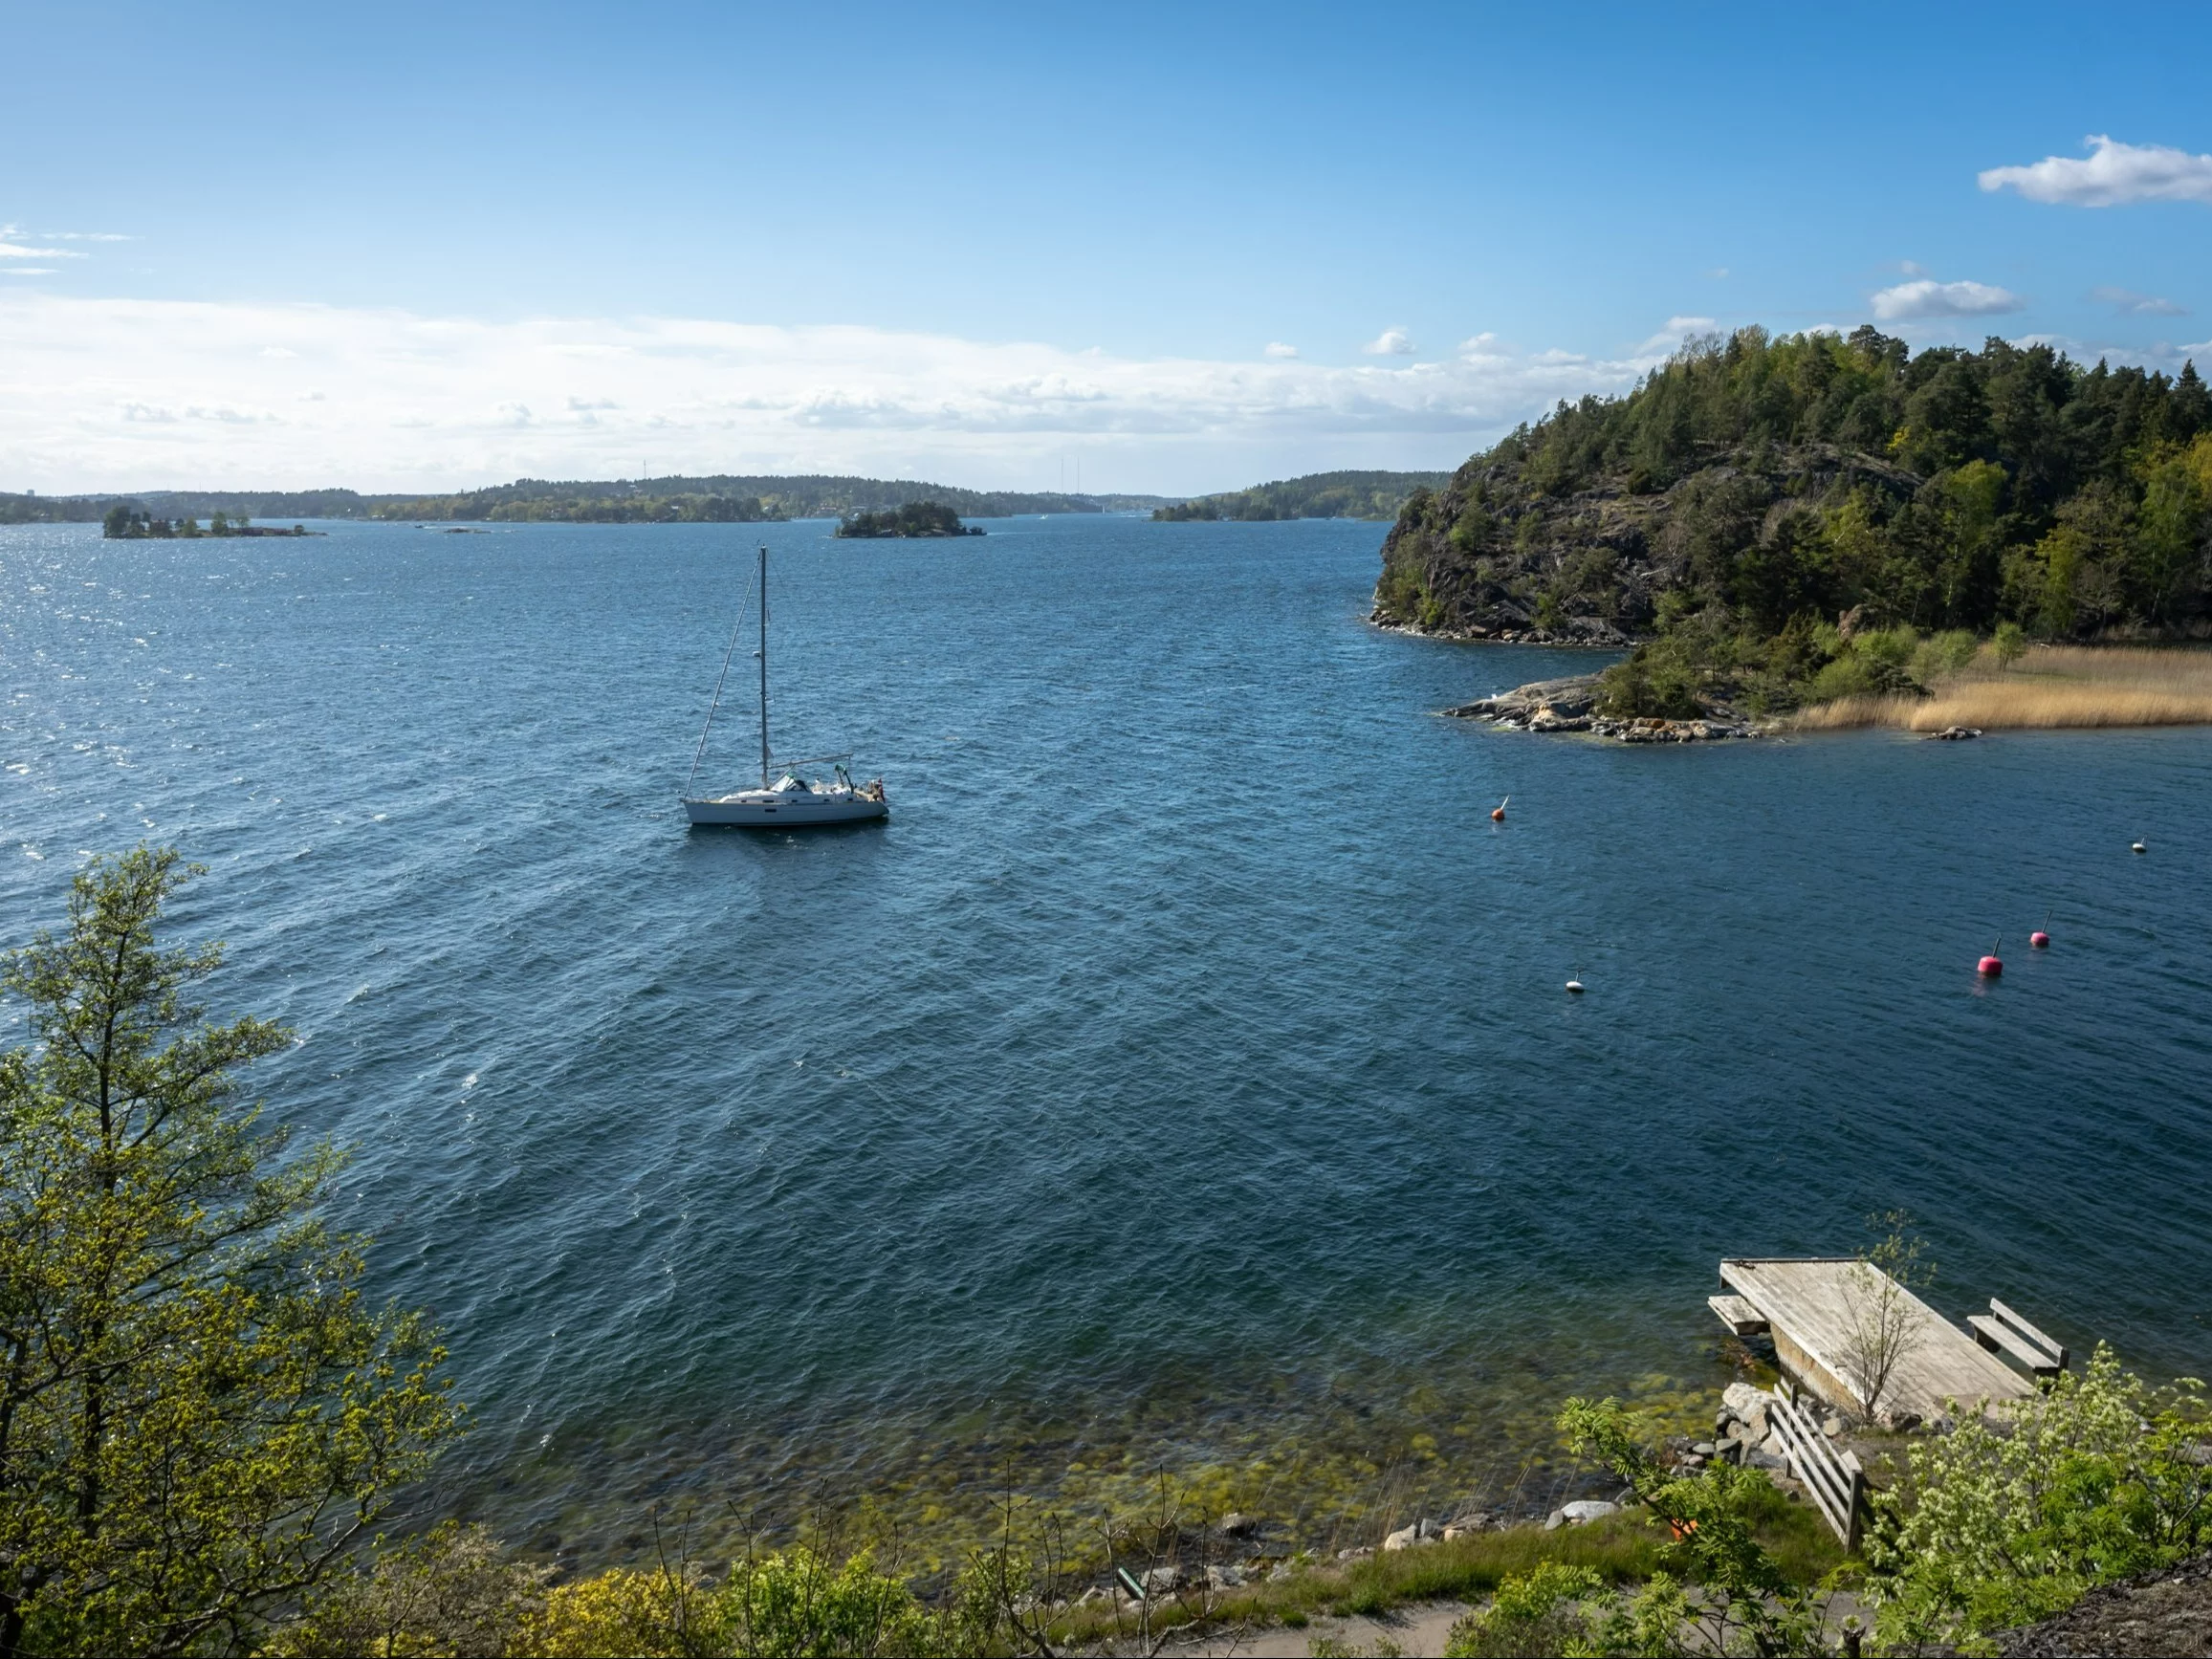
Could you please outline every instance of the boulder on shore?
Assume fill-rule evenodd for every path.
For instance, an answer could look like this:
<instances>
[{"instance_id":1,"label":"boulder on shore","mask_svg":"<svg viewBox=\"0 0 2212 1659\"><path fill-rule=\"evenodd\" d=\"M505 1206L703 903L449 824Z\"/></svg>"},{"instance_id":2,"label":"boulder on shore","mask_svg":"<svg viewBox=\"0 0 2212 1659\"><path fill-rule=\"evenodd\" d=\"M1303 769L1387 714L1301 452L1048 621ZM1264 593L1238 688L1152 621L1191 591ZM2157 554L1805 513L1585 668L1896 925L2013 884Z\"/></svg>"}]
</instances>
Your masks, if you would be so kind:
<instances>
[{"instance_id":1,"label":"boulder on shore","mask_svg":"<svg viewBox=\"0 0 2212 1659\"><path fill-rule=\"evenodd\" d=\"M1599 676L1592 674L1531 683L1493 697L1441 710L1448 716L1484 720L1499 726L1539 732L1584 731L1628 743L1692 742L1751 737L1758 734L1758 727L1733 710L1717 709L1696 719L1641 718L1616 719L1599 715L1594 710Z\"/></svg>"}]
</instances>

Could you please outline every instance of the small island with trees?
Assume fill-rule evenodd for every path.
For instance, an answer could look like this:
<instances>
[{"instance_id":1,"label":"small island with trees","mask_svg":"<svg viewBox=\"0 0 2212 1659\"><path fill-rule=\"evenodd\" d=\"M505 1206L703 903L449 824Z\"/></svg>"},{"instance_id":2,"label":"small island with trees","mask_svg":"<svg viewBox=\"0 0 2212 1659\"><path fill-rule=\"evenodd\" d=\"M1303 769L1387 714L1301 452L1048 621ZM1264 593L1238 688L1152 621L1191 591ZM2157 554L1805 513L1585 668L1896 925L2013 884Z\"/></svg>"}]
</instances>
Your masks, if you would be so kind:
<instances>
[{"instance_id":1,"label":"small island with trees","mask_svg":"<svg viewBox=\"0 0 2212 1659\"><path fill-rule=\"evenodd\" d=\"M859 512L842 520L833 535L840 538L931 538L986 535L980 527L964 526L954 508L935 502L918 501L905 504L894 511Z\"/></svg>"},{"instance_id":2,"label":"small island with trees","mask_svg":"<svg viewBox=\"0 0 2212 1659\"><path fill-rule=\"evenodd\" d=\"M287 529L272 526L255 526L246 517L233 518L218 510L204 530L194 517L171 518L154 516L143 509L119 504L104 514L102 535L104 538L122 539L254 536L303 536L318 534L297 523Z\"/></svg>"}]
</instances>

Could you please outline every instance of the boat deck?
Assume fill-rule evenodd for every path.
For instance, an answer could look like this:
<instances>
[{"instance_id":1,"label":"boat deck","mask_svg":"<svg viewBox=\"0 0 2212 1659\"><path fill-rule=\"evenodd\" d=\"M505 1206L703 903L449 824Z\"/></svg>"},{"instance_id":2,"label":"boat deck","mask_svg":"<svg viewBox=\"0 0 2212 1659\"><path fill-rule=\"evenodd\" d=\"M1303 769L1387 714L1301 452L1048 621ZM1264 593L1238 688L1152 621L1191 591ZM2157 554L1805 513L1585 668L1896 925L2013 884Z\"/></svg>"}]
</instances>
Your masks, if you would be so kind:
<instances>
[{"instance_id":1,"label":"boat deck","mask_svg":"<svg viewBox=\"0 0 2212 1659\"><path fill-rule=\"evenodd\" d=\"M1832 1406L1854 1412L1859 1408L1845 1358L1853 1343L1853 1277L1863 1270L1855 1257L1827 1258L1728 1258L1720 1262L1720 1277L1733 1296L1713 1299L1717 1310L1741 1333L1754 1316L1767 1326L1782 1364L1796 1382ZM1881 1409L1932 1422L1949 1418L1951 1400L1969 1409L1982 1398L1993 1403L2032 1394L2035 1385L1900 1285L1897 1289L1909 1333L1880 1402Z\"/></svg>"}]
</instances>

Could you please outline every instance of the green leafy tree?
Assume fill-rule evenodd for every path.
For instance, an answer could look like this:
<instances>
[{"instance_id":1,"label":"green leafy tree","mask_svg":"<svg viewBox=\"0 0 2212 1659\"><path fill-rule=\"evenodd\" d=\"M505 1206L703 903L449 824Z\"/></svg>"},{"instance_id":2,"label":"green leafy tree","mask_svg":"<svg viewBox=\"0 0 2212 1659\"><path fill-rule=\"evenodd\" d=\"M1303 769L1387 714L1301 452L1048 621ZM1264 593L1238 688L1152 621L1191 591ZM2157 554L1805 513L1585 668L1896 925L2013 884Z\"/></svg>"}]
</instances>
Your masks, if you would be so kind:
<instances>
[{"instance_id":1,"label":"green leafy tree","mask_svg":"<svg viewBox=\"0 0 2212 1659\"><path fill-rule=\"evenodd\" d=\"M27 1017L31 1042L0 1057L0 1654L87 1652L162 1654L246 1648L273 1610L309 1589L381 1516L455 1425L456 1408L434 1373L443 1357L418 1320L364 1306L359 1246L325 1230L317 1212L341 1159L327 1146L295 1149L242 1099L235 1070L286 1045L288 1033L259 1018L213 1025L187 997L221 963L221 947L164 948L155 935L166 901L188 873L173 851L143 849L91 864L73 883L66 928L7 956L0 986Z\"/></svg>"},{"instance_id":2,"label":"green leafy tree","mask_svg":"<svg viewBox=\"0 0 2212 1659\"><path fill-rule=\"evenodd\" d=\"M1637 1441L1628 1413L1617 1399L1595 1402L1577 1398L1566 1401L1557 1421L1576 1453L1605 1464L1625 1482L1674 1540L1662 1556L1668 1581L1653 1580L1658 1599L1631 1608L1628 1626L1647 1643L1656 1639L1659 1603L1680 1595L1675 1575L1700 1588L1695 1605L1697 1651L1731 1652L1745 1648L1762 1655L1819 1652L1823 1607L1819 1595L1794 1583L1753 1535L1753 1496L1767 1485L1764 1474L1717 1462L1690 1476L1677 1476L1655 1461Z\"/></svg>"},{"instance_id":3,"label":"green leafy tree","mask_svg":"<svg viewBox=\"0 0 2212 1659\"><path fill-rule=\"evenodd\" d=\"M2026 644L2025 632L2018 623L2008 621L1999 623L1992 640L1993 654L2001 670L2009 669L2026 653Z\"/></svg>"},{"instance_id":4,"label":"green leafy tree","mask_svg":"<svg viewBox=\"0 0 2212 1659\"><path fill-rule=\"evenodd\" d=\"M1981 1637L2061 1611L2093 1584L2174 1563L2212 1543L2212 1460L2206 1456L2209 1421L2201 1384L2188 1378L2161 1390L2122 1370L2111 1350L2100 1343L2084 1373L2061 1375L2042 1393L1980 1412L1963 1411L1953 1432L1915 1442L1909 1453L1909 1479L1875 1498L1878 1524L1868 1552L1881 1642L1903 1649L1993 1650Z\"/></svg>"}]
</instances>

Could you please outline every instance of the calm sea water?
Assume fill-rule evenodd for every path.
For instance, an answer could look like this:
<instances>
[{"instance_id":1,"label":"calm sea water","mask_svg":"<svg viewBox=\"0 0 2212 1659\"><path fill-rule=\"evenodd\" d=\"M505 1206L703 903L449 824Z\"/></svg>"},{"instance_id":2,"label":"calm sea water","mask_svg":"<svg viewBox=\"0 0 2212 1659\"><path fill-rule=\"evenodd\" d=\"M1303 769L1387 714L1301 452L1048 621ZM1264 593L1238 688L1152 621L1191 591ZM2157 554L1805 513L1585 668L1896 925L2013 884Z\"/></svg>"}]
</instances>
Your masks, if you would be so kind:
<instances>
[{"instance_id":1,"label":"calm sea water","mask_svg":"<svg viewBox=\"0 0 2212 1659\"><path fill-rule=\"evenodd\" d=\"M1430 1484L1505 1479L1573 1388L1685 1389L1720 1380L1707 1296L1721 1254L1849 1252L1876 1208L1921 1217L1955 1315L1997 1294L2080 1346L2101 1336L2154 1371L2212 1367L2212 732L2041 733L1939 745L1872 734L1660 751L1495 732L1432 711L1589 658L1396 638L1363 623L1380 526L997 522L978 540L835 543L825 527L512 527L478 535L343 524L312 540L103 544L89 526L0 530L0 898L10 942L53 920L84 853L169 840L210 867L181 917L231 948L216 1004L290 1020L304 1040L257 1080L281 1116L356 1146L341 1219L373 1233L376 1290L436 1310L477 1428L440 1477L440 1501L540 1541L608 1550L655 1498L891 1489L952 1502L996 1461L1044 1484L1152 1466L1270 1468L1283 1491L1408 1467ZM781 838L686 830L676 800L756 541L773 547L778 750L852 750L889 785L889 824ZM715 780L745 778L752 706L741 690L709 756ZM1972 967L2002 931L2007 974L1984 986Z\"/></svg>"}]
</instances>

